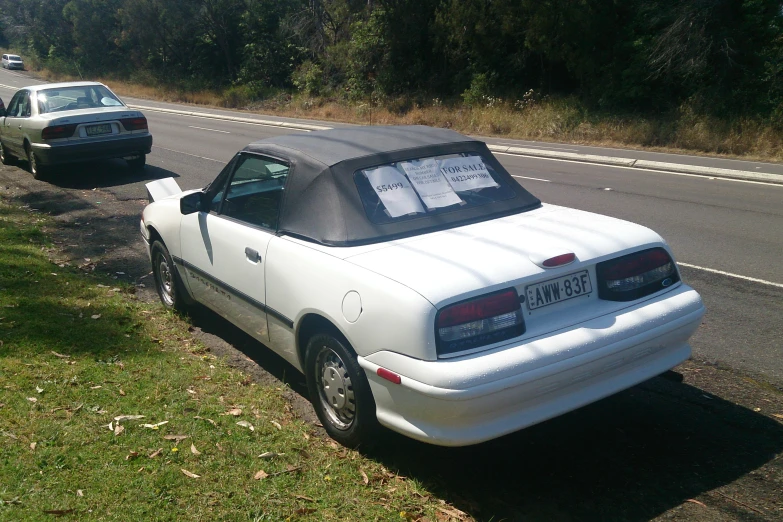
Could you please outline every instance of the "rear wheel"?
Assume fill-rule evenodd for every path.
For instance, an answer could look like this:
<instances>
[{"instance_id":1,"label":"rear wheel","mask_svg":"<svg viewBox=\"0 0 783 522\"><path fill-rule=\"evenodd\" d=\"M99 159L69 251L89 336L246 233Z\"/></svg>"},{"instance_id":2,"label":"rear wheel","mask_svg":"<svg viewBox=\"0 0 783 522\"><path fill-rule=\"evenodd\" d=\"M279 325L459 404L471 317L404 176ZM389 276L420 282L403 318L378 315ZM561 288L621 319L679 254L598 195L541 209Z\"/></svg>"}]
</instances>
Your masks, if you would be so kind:
<instances>
[{"instance_id":1,"label":"rear wheel","mask_svg":"<svg viewBox=\"0 0 783 522\"><path fill-rule=\"evenodd\" d=\"M375 414L375 405L366 376L357 361L356 356L345 339L335 333L323 332L315 335L309 340L306 350L305 362L308 390L317 415L327 433L340 444L352 448L371 442L371 438L377 431L378 424Z\"/></svg>"},{"instance_id":2,"label":"rear wheel","mask_svg":"<svg viewBox=\"0 0 783 522\"><path fill-rule=\"evenodd\" d=\"M0 141L0 162L5 165L11 165L15 164L16 158L8 153L5 146Z\"/></svg>"},{"instance_id":3,"label":"rear wheel","mask_svg":"<svg viewBox=\"0 0 783 522\"><path fill-rule=\"evenodd\" d=\"M152 243L151 252L152 266L156 289L163 304L167 308L184 311L187 305L184 292L170 254L164 244L157 240Z\"/></svg>"},{"instance_id":4,"label":"rear wheel","mask_svg":"<svg viewBox=\"0 0 783 522\"><path fill-rule=\"evenodd\" d=\"M141 170L145 167L146 163L146 155L139 155L141 156L126 160L127 164L131 170Z\"/></svg>"},{"instance_id":5,"label":"rear wheel","mask_svg":"<svg viewBox=\"0 0 783 522\"><path fill-rule=\"evenodd\" d=\"M35 179L40 180L45 179L47 171L45 167L40 164L39 159L35 153L29 144L26 149L28 159L29 169Z\"/></svg>"}]
</instances>

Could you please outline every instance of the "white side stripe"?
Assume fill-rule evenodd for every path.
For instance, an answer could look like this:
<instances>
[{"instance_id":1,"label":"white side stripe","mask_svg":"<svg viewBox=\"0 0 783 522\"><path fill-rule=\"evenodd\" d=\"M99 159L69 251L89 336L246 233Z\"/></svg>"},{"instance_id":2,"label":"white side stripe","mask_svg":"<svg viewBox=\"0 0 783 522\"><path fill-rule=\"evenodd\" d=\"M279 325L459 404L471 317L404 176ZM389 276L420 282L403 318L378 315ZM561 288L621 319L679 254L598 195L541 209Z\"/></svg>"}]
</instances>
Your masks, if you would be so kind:
<instances>
[{"instance_id":1,"label":"white side stripe","mask_svg":"<svg viewBox=\"0 0 783 522\"><path fill-rule=\"evenodd\" d=\"M705 271L712 273L758 283L779 288L783 288L783 284L773 282L751 277L741 275L704 267L681 262L677 262L678 265L689 268Z\"/></svg>"}]
</instances>

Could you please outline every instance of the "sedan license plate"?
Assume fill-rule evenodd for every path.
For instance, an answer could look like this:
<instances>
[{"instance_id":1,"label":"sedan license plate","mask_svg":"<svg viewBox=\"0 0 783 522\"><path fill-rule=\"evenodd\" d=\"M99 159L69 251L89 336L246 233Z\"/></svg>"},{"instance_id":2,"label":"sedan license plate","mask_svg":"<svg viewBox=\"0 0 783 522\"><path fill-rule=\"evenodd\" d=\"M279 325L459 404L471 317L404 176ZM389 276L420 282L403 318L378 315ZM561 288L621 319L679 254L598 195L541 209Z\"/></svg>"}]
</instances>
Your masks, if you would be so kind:
<instances>
[{"instance_id":1,"label":"sedan license plate","mask_svg":"<svg viewBox=\"0 0 783 522\"><path fill-rule=\"evenodd\" d=\"M578 272L532 285L527 286L525 290L529 310L534 310L546 306L591 293L592 289L590 278L587 270Z\"/></svg>"},{"instance_id":2,"label":"sedan license plate","mask_svg":"<svg viewBox=\"0 0 783 522\"><path fill-rule=\"evenodd\" d=\"M110 124L102 124L98 125L92 125L86 127L86 134L89 136L93 136L106 134L110 134L112 131Z\"/></svg>"}]
</instances>

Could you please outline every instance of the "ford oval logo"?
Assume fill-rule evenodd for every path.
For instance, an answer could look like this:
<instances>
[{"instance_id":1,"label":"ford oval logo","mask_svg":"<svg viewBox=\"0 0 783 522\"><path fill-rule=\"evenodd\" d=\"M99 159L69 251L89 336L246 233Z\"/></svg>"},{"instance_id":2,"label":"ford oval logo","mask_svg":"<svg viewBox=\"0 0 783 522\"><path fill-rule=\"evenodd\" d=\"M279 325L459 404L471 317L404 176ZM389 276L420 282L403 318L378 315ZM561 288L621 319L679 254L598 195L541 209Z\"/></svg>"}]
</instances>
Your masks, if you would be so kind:
<instances>
[{"instance_id":1,"label":"ford oval logo","mask_svg":"<svg viewBox=\"0 0 783 522\"><path fill-rule=\"evenodd\" d=\"M671 278L665 278L661 283L663 287L667 287L671 285L672 283L672 282Z\"/></svg>"}]
</instances>

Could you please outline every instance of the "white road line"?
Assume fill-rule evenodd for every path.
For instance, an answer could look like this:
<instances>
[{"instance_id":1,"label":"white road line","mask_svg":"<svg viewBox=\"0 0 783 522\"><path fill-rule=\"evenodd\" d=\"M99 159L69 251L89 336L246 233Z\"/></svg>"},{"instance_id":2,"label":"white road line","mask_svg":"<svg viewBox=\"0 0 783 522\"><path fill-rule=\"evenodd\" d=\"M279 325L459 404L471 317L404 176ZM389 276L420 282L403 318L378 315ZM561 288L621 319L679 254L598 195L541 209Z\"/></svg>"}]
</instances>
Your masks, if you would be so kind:
<instances>
[{"instance_id":1,"label":"white road line","mask_svg":"<svg viewBox=\"0 0 783 522\"><path fill-rule=\"evenodd\" d=\"M540 178L531 177L516 175L512 175L512 177L517 178L533 180L541 181L546 182L551 182L551 180L544 179Z\"/></svg>"},{"instance_id":2,"label":"white road line","mask_svg":"<svg viewBox=\"0 0 783 522\"><path fill-rule=\"evenodd\" d=\"M739 279L758 283L778 288L783 288L783 284L773 282L751 277L741 275L723 271L699 266L681 262L677 262L678 265L693 269L700 270Z\"/></svg>"},{"instance_id":3,"label":"white road line","mask_svg":"<svg viewBox=\"0 0 783 522\"><path fill-rule=\"evenodd\" d=\"M544 149L545 150L557 150L569 152L573 152L577 153L580 151L577 149L556 147L541 145L534 145L525 143L521 145L525 147ZM520 143L498 142L496 144L504 146L511 146L516 147L520 146Z\"/></svg>"},{"instance_id":4,"label":"white road line","mask_svg":"<svg viewBox=\"0 0 783 522\"><path fill-rule=\"evenodd\" d=\"M194 157L201 159L212 161L225 164L225 161L196 155L172 149L164 148L153 144L153 148L155 148L168 151L186 155Z\"/></svg>"},{"instance_id":5,"label":"white road line","mask_svg":"<svg viewBox=\"0 0 783 522\"><path fill-rule=\"evenodd\" d=\"M659 170L655 169L649 169L637 167L629 167L618 165L613 165L584 161L580 161L557 158L549 158L537 156L530 156L500 152L493 152L493 155L498 155L513 156L519 158L528 158L547 161L553 161L593 165L601 167L624 169L639 172L654 172L664 174L700 178L707 181L725 181L763 185L775 187L783 189L783 185L779 184L759 181L745 180L702 175Z\"/></svg>"},{"instance_id":6,"label":"white road line","mask_svg":"<svg viewBox=\"0 0 783 522\"><path fill-rule=\"evenodd\" d=\"M208 131L230 134L230 132L228 131L219 130L215 129L199 127L195 126L187 126L190 128Z\"/></svg>"}]
</instances>

